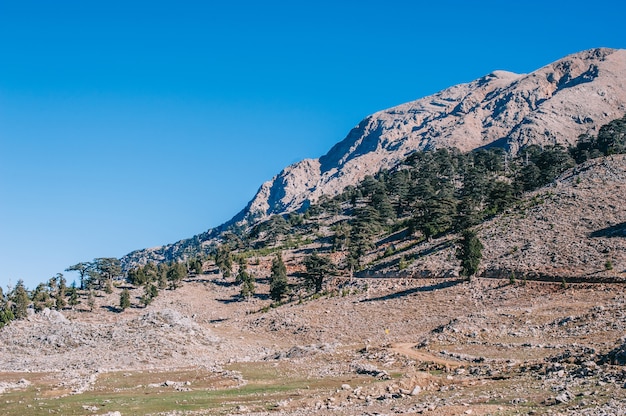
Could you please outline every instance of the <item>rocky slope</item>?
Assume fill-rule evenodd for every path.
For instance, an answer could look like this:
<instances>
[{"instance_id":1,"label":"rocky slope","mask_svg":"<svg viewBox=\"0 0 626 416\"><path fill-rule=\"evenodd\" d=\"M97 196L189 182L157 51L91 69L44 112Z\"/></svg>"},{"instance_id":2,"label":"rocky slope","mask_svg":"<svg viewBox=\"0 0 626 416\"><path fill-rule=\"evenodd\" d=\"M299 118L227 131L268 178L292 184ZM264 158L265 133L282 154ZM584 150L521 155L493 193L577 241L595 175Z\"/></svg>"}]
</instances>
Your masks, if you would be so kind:
<instances>
[{"instance_id":1,"label":"rocky slope","mask_svg":"<svg viewBox=\"0 0 626 416\"><path fill-rule=\"evenodd\" d=\"M529 194L517 204L505 212L477 227L478 235L484 247L479 274L489 277L542 280L599 282L608 281L626 281L626 213L623 208L626 197L626 155L615 155L591 160L567 171L553 183ZM445 277L458 276L459 266L456 256L456 242L458 235L450 234L430 241L412 245L410 240L396 246L397 254L385 258L378 264L363 273L368 276ZM386 248L383 244L376 252L370 254L370 260L375 259ZM398 272L398 265L401 258L410 264L405 269Z\"/></svg>"},{"instance_id":2,"label":"rocky slope","mask_svg":"<svg viewBox=\"0 0 626 416\"><path fill-rule=\"evenodd\" d=\"M611 120L622 116L626 110L626 50L595 49L573 54L526 75L522 75L504 71L496 71L470 83L457 85L430 96L376 113L364 119L345 138L319 159L301 161L288 167L262 186L251 202L236 218L256 217L298 209L309 201L315 201L323 194L334 195L340 192L348 185L355 184L366 175L394 166L401 160L415 151L443 147L456 147L466 152L483 146L495 145L504 147L515 153L524 145L535 144L573 143L580 134L596 132L597 128Z\"/></svg>"},{"instance_id":3,"label":"rocky slope","mask_svg":"<svg viewBox=\"0 0 626 416\"><path fill-rule=\"evenodd\" d=\"M131 289L132 308L116 313L121 288L97 297L94 312L89 312L84 295L75 310L45 311L0 329L0 387L2 415L84 414L111 415L197 415L220 414L276 415L435 414L439 415L622 414L626 401L624 364L626 360L626 294L618 284L574 284L566 289L557 283L509 284L500 280L476 278L469 282L456 279L342 279L337 283L345 295L328 295L315 300L295 301L262 313L261 308L269 304L267 280L258 280L257 296L247 302L237 302L238 287L219 275L208 274L189 279L177 290L163 290L147 309L138 305L141 288ZM270 255L259 263L269 273Z\"/></svg>"},{"instance_id":4,"label":"rocky slope","mask_svg":"<svg viewBox=\"0 0 626 416\"><path fill-rule=\"evenodd\" d=\"M483 225L480 237L485 242L484 265L487 275L520 269L527 274L580 278L588 281L595 280L625 278L626 265L626 213L623 208L626 197L626 155L616 155L611 157L592 160L567 172L553 184L530 195L519 210L514 210Z\"/></svg>"}]
</instances>

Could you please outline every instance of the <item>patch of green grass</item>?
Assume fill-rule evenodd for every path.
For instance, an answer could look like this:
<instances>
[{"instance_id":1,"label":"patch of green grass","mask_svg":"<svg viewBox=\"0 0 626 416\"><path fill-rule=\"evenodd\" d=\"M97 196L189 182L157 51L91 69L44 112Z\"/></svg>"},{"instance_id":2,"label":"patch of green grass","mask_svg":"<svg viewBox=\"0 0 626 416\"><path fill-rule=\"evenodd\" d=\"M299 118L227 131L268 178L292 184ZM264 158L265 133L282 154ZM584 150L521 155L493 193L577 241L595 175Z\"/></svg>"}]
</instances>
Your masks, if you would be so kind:
<instances>
[{"instance_id":1,"label":"patch of green grass","mask_svg":"<svg viewBox=\"0 0 626 416\"><path fill-rule=\"evenodd\" d=\"M70 395L68 389L58 390L58 380L41 377L32 373L27 375L32 384L26 389L9 391L2 395L0 413L4 416L84 415L92 413L89 408L96 407L95 415L119 410L124 416L151 414L174 411L205 411L211 414L231 414L240 404L256 411L271 410L280 400L300 398L302 390L324 392L330 392L344 383L354 381L344 378L311 378L286 364L264 363L238 363L229 365L229 370L241 373L247 384L237 385L237 380L219 373L212 373L208 370L186 369L171 371L137 371L104 373L99 376L92 389L78 395ZM190 381L190 385L184 387L190 391L177 391L174 387L161 385L167 380L181 382Z\"/></svg>"}]
</instances>

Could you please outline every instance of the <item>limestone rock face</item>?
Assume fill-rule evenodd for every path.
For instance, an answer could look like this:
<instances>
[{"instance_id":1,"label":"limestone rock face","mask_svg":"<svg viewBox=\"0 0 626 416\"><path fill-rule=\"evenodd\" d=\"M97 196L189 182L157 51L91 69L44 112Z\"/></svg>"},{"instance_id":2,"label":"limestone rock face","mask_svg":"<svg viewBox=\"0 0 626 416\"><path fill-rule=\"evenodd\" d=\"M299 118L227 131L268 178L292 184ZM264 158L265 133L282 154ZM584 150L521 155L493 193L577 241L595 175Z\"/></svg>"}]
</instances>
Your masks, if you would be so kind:
<instances>
[{"instance_id":1,"label":"limestone rock face","mask_svg":"<svg viewBox=\"0 0 626 416\"><path fill-rule=\"evenodd\" d=\"M477 80L452 87L430 96L376 113L364 119L325 155L316 160L307 159L289 166L269 181L263 184L254 198L236 219L258 219L268 215L296 210L316 200L323 194L331 196L341 192L347 185L355 184L365 176L386 168L391 168L408 155L416 151L445 147L456 147L465 152L485 146L502 146L514 154L522 147L531 144L570 144L575 142L580 134L594 134L600 126L626 113L626 50L600 48L573 54L526 75L522 75L504 71L495 71Z\"/></svg>"}]
</instances>

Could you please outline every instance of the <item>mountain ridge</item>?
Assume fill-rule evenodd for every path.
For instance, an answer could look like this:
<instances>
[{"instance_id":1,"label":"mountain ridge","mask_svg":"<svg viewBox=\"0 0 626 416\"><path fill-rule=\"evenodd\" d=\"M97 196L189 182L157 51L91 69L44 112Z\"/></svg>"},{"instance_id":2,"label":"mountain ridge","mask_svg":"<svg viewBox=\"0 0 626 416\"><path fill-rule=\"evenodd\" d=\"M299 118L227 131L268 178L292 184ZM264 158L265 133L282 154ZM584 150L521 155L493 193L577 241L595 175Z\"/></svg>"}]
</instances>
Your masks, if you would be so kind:
<instances>
[{"instance_id":1,"label":"mountain ridge","mask_svg":"<svg viewBox=\"0 0 626 416\"><path fill-rule=\"evenodd\" d=\"M344 187L380 170L390 168L412 152L442 147L455 147L463 151L493 145L506 148L514 154L528 144L572 144L580 134L594 134L599 126L626 112L626 87L622 80L626 78L626 50L599 48L584 51L568 56L528 74L519 74L498 70L468 83L456 85L429 96L377 112L365 118L326 154L317 159L306 159L289 166L261 186L258 192L245 209L237 215L237 219L254 219L297 209L317 200L322 194L332 196L342 191ZM595 83L595 88L588 89L586 84ZM556 95L559 102L551 102Z\"/></svg>"},{"instance_id":2,"label":"mountain ridge","mask_svg":"<svg viewBox=\"0 0 626 416\"><path fill-rule=\"evenodd\" d=\"M365 177L395 166L408 155L421 150L456 147L463 151L493 146L502 147L513 155L527 145L573 144L580 134L594 134L601 125L626 113L626 49L596 48L569 55L528 74L517 74L499 69L468 83L456 85L429 96L377 112L365 118L324 155L316 159L306 159L288 166L270 180L262 184L257 193L247 206L229 221L194 237L172 244L132 252L122 258L122 264L170 259L182 254L192 242L200 243L217 237L230 226L241 224L253 224L269 216L304 209L323 195L334 196Z\"/></svg>"}]
</instances>

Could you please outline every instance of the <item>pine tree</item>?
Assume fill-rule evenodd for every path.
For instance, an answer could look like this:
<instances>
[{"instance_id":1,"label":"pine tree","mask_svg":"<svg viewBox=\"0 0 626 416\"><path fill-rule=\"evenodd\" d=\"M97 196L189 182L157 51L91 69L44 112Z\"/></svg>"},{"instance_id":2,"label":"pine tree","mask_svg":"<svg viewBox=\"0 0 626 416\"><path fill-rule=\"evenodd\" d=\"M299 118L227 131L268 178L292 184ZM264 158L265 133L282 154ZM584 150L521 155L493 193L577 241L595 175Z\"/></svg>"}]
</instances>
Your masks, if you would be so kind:
<instances>
[{"instance_id":1,"label":"pine tree","mask_svg":"<svg viewBox=\"0 0 626 416\"><path fill-rule=\"evenodd\" d=\"M149 282L158 282L159 278L158 268L156 267L154 263L150 262L143 267L143 270L146 277L146 281Z\"/></svg>"},{"instance_id":2,"label":"pine tree","mask_svg":"<svg viewBox=\"0 0 626 416\"><path fill-rule=\"evenodd\" d=\"M20 279L17 283L15 288L13 289L11 299L13 305L12 310L13 314L16 319L22 319L28 317L28 307L30 303L30 299L27 291L24 285L24 281Z\"/></svg>"},{"instance_id":3,"label":"pine tree","mask_svg":"<svg viewBox=\"0 0 626 416\"><path fill-rule=\"evenodd\" d=\"M245 258L241 257L238 262L239 266L239 270L237 275L234 281L239 285L241 285L240 294L243 299L247 299L254 295L255 291L254 277L249 273L247 271L247 262Z\"/></svg>"},{"instance_id":4,"label":"pine tree","mask_svg":"<svg viewBox=\"0 0 626 416\"><path fill-rule=\"evenodd\" d=\"M174 263L170 265L169 269L167 272L167 279L170 283L170 289L176 289L179 285L182 280L187 277L188 273L187 268L183 263Z\"/></svg>"},{"instance_id":5,"label":"pine tree","mask_svg":"<svg viewBox=\"0 0 626 416\"><path fill-rule=\"evenodd\" d=\"M283 261L280 253L278 253L272 262L271 272L270 279L270 297L272 300L280 302L287 292L288 287L287 272L286 267Z\"/></svg>"},{"instance_id":6,"label":"pine tree","mask_svg":"<svg viewBox=\"0 0 626 416\"><path fill-rule=\"evenodd\" d=\"M76 271L79 273L80 279L80 289L85 289L85 279L88 275L88 271L92 268L93 264L88 262L82 262L71 266L64 270L67 271Z\"/></svg>"},{"instance_id":7,"label":"pine tree","mask_svg":"<svg viewBox=\"0 0 626 416\"><path fill-rule=\"evenodd\" d=\"M220 270L224 278L228 278L231 276L232 268L232 259L230 250L227 245L222 245L218 247L215 256L215 261L217 266Z\"/></svg>"},{"instance_id":8,"label":"pine tree","mask_svg":"<svg viewBox=\"0 0 626 416\"><path fill-rule=\"evenodd\" d=\"M81 302L79 300L78 297L78 292L75 285L73 283L69 290L69 304L72 309Z\"/></svg>"},{"instance_id":9,"label":"pine tree","mask_svg":"<svg viewBox=\"0 0 626 416\"><path fill-rule=\"evenodd\" d=\"M316 251L304 259L304 264L306 268L306 272L302 275L305 286L314 289L315 293L321 292L324 280L328 277L335 274L335 267L328 257L321 256Z\"/></svg>"},{"instance_id":10,"label":"pine tree","mask_svg":"<svg viewBox=\"0 0 626 416\"><path fill-rule=\"evenodd\" d=\"M194 274L198 275L202 274L203 270L203 265L202 261L198 258L195 258L189 262L189 268Z\"/></svg>"},{"instance_id":11,"label":"pine tree","mask_svg":"<svg viewBox=\"0 0 626 416\"><path fill-rule=\"evenodd\" d=\"M598 149L605 155L624 153L626 150L626 115L620 119L616 119L601 127L597 136L597 141L596 141Z\"/></svg>"},{"instance_id":12,"label":"pine tree","mask_svg":"<svg viewBox=\"0 0 626 416\"><path fill-rule=\"evenodd\" d=\"M158 288L161 289L165 289L167 286L167 275L169 268L169 266L165 263L161 263L160 265L159 263L157 270Z\"/></svg>"},{"instance_id":13,"label":"pine tree","mask_svg":"<svg viewBox=\"0 0 626 416\"><path fill-rule=\"evenodd\" d=\"M7 324L15 318L11 310L8 306L7 301L3 292L2 288L0 286L0 329Z\"/></svg>"},{"instance_id":14,"label":"pine tree","mask_svg":"<svg viewBox=\"0 0 626 416\"><path fill-rule=\"evenodd\" d=\"M57 290L58 276L58 274L53 277L49 279L48 284L48 290L49 294L51 297L55 297L55 294Z\"/></svg>"},{"instance_id":15,"label":"pine tree","mask_svg":"<svg viewBox=\"0 0 626 416\"><path fill-rule=\"evenodd\" d=\"M429 240L433 237L445 232L451 229L454 222L454 216L456 212L456 202L452 196L437 196L424 201L420 205L416 216L413 220L414 228L422 232L425 238Z\"/></svg>"},{"instance_id":16,"label":"pine tree","mask_svg":"<svg viewBox=\"0 0 626 416\"><path fill-rule=\"evenodd\" d=\"M66 306L66 302L65 298L61 293L63 292L59 291L58 290L55 296L55 308L59 311L61 311Z\"/></svg>"},{"instance_id":17,"label":"pine tree","mask_svg":"<svg viewBox=\"0 0 626 416\"><path fill-rule=\"evenodd\" d=\"M127 281L133 285L141 285L145 284L148 280L148 278L143 267L140 267L129 270L127 277Z\"/></svg>"},{"instance_id":18,"label":"pine tree","mask_svg":"<svg viewBox=\"0 0 626 416\"><path fill-rule=\"evenodd\" d=\"M507 207L512 204L515 199L513 195L513 187L509 183L502 181L498 180L493 183L490 190L487 202L488 208L490 214L496 214L501 212Z\"/></svg>"},{"instance_id":19,"label":"pine tree","mask_svg":"<svg viewBox=\"0 0 626 416\"><path fill-rule=\"evenodd\" d=\"M57 290L55 296L55 306L58 311L60 311L65 307L67 303L65 299L66 294L67 290L66 280L64 276L60 273L58 273L57 276L58 281L58 285Z\"/></svg>"},{"instance_id":20,"label":"pine tree","mask_svg":"<svg viewBox=\"0 0 626 416\"><path fill-rule=\"evenodd\" d=\"M147 283L144 288L144 293L141 298L141 302L146 308L158 295L158 289L156 285L152 283Z\"/></svg>"},{"instance_id":21,"label":"pine tree","mask_svg":"<svg viewBox=\"0 0 626 416\"><path fill-rule=\"evenodd\" d=\"M245 258L241 257L238 261L238 272L235 278L235 283L239 285L243 284L247 279L248 279L249 275L247 271L247 262Z\"/></svg>"},{"instance_id":22,"label":"pine tree","mask_svg":"<svg viewBox=\"0 0 626 416\"><path fill-rule=\"evenodd\" d=\"M483 246L475 232L469 229L465 229L462 234L462 238L460 242L460 246L457 251L457 257L461 262L461 275L469 278L475 274L478 270L479 265L482 258L482 252Z\"/></svg>"},{"instance_id":23,"label":"pine tree","mask_svg":"<svg viewBox=\"0 0 626 416\"><path fill-rule=\"evenodd\" d=\"M53 302L50 296L48 289L44 283L40 283L36 287L31 296L35 312L39 312L46 308L52 308Z\"/></svg>"},{"instance_id":24,"label":"pine tree","mask_svg":"<svg viewBox=\"0 0 626 416\"><path fill-rule=\"evenodd\" d=\"M360 268L361 264L361 258L367 254L374 246L373 240L375 235L381 230L380 220L380 216L377 210L370 206L366 206L355 209L354 219L351 222L349 245L349 254L346 260L348 269L352 270Z\"/></svg>"},{"instance_id":25,"label":"pine tree","mask_svg":"<svg viewBox=\"0 0 626 416\"><path fill-rule=\"evenodd\" d=\"M15 319L13 313L10 309L5 306L1 308L0 309L0 329L11 321Z\"/></svg>"},{"instance_id":26,"label":"pine tree","mask_svg":"<svg viewBox=\"0 0 626 416\"><path fill-rule=\"evenodd\" d=\"M254 295L255 291L254 277L252 275L248 274L245 281L243 283L241 289L240 294L242 298L247 300L248 299Z\"/></svg>"},{"instance_id":27,"label":"pine tree","mask_svg":"<svg viewBox=\"0 0 626 416\"><path fill-rule=\"evenodd\" d=\"M87 303L90 309L90 313L91 311L92 313L95 306L95 298L93 290L90 290L88 296Z\"/></svg>"}]
</instances>

